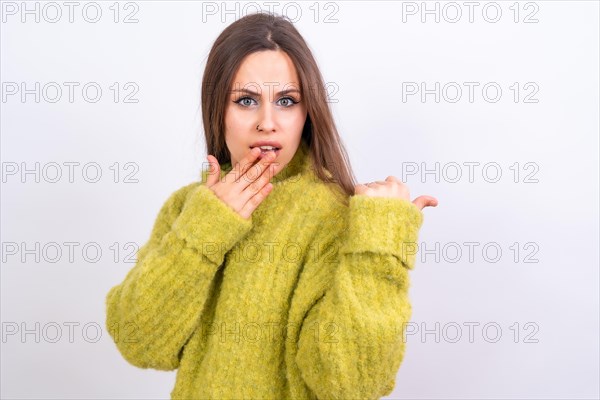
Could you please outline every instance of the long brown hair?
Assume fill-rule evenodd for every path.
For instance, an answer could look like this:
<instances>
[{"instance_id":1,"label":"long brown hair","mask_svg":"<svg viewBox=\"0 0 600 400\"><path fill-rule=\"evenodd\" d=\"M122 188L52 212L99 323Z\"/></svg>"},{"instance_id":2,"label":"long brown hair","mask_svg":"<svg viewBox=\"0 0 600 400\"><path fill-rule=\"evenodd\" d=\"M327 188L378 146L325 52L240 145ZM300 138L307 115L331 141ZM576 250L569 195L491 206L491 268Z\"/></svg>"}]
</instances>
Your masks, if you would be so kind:
<instances>
[{"instance_id":1,"label":"long brown hair","mask_svg":"<svg viewBox=\"0 0 600 400\"><path fill-rule=\"evenodd\" d=\"M355 179L348 156L335 125L324 88L323 78L311 51L302 36L286 17L273 14L257 13L245 16L231 24L218 36L209 53L203 77L201 94L203 123L208 154L214 155L221 164L231 161L224 137L225 127L225 110L235 74L245 57L254 52L268 50L281 50L289 56L294 64L299 77L301 96L307 107L307 117L301 137L308 145L315 173L319 179L341 190L347 197L341 201L347 204L348 197L354 194Z\"/></svg>"}]
</instances>

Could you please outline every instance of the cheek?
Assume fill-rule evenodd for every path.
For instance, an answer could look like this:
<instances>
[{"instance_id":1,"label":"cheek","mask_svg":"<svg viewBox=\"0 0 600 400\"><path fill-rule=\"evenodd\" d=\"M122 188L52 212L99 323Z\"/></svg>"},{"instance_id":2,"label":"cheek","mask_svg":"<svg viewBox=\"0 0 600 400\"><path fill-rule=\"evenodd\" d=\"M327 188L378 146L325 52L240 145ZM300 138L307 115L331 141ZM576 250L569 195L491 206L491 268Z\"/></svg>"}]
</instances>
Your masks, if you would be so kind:
<instances>
[{"instance_id":1,"label":"cheek","mask_svg":"<svg viewBox=\"0 0 600 400\"><path fill-rule=\"evenodd\" d=\"M236 131L239 126L239 122L240 120L239 116L234 109L229 109L226 111L225 120L225 126L227 130L232 131Z\"/></svg>"},{"instance_id":2,"label":"cheek","mask_svg":"<svg viewBox=\"0 0 600 400\"><path fill-rule=\"evenodd\" d=\"M301 129L304 125L306 118L306 112L300 110L297 111L291 112L285 116L283 121L288 128L293 128L296 130Z\"/></svg>"},{"instance_id":3,"label":"cheek","mask_svg":"<svg viewBox=\"0 0 600 400\"><path fill-rule=\"evenodd\" d=\"M233 141L244 136L244 133L248 131L248 119L238 112L234 110L227 111L225 118L225 133L227 140L231 139Z\"/></svg>"}]
</instances>

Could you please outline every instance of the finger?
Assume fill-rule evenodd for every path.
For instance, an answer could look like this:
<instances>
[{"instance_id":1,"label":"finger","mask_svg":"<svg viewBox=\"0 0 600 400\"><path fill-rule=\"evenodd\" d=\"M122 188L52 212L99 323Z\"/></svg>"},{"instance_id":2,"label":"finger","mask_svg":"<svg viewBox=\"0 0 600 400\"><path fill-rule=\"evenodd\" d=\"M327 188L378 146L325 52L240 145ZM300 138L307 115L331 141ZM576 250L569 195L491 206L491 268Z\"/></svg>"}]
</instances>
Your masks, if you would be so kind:
<instances>
[{"instance_id":1,"label":"finger","mask_svg":"<svg viewBox=\"0 0 600 400\"><path fill-rule=\"evenodd\" d=\"M366 192L368 188L366 185L361 183L362 184L358 184L354 187L355 195L360 194L362 194Z\"/></svg>"},{"instance_id":2,"label":"finger","mask_svg":"<svg viewBox=\"0 0 600 400\"><path fill-rule=\"evenodd\" d=\"M256 193L262 187L257 187L255 186L261 182L255 183L255 182L260 180L265 174L268 175L267 181L269 181L274 175L280 171L283 167L273 163L276 157L272 152L268 152L265 156L260 159L257 163L248 168L244 175L243 175L245 186L242 190L245 190L248 186L254 185L254 189L252 194Z\"/></svg>"},{"instance_id":3,"label":"finger","mask_svg":"<svg viewBox=\"0 0 600 400\"><path fill-rule=\"evenodd\" d=\"M383 181L379 180L367 183L367 186L374 185L385 185L389 183L390 182L387 177L385 181Z\"/></svg>"},{"instance_id":4,"label":"finger","mask_svg":"<svg viewBox=\"0 0 600 400\"><path fill-rule=\"evenodd\" d=\"M219 179L220 175L220 166L217 159L213 156L211 155L207 155L207 159L210 165L208 172L206 185L209 187L213 186Z\"/></svg>"},{"instance_id":5,"label":"finger","mask_svg":"<svg viewBox=\"0 0 600 400\"><path fill-rule=\"evenodd\" d=\"M272 190L273 186L270 182L262 187L256 194L249 198L242 208L239 212L244 218L249 219L254 211L262 202L269 194Z\"/></svg>"},{"instance_id":6,"label":"finger","mask_svg":"<svg viewBox=\"0 0 600 400\"><path fill-rule=\"evenodd\" d=\"M275 165L271 164L270 163L260 176L250 183L243 189L239 195L241 199L244 203L246 202L262 190L266 185L270 183L270 180L274 174L272 171ZM251 180L251 178L245 178L244 182ZM251 171L255 171L254 167Z\"/></svg>"},{"instance_id":7,"label":"finger","mask_svg":"<svg viewBox=\"0 0 600 400\"><path fill-rule=\"evenodd\" d=\"M418 207L422 210L423 208L428 207L435 207L439 204L438 203L437 199L431 196L419 196L412 202Z\"/></svg>"},{"instance_id":8,"label":"finger","mask_svg":"<svg viewBox=\"0 0 600 400\"><path fill-rule=\"evenodd\" d=\"M388 176L385 180L385 181L390 182L402 182L399 179L393 176Z\"/></svg>"},{"instance_id":9,"label":"finger","mask_svg":"<svg viewBox=\"0 0 600 400\"><path fill-rule=\"evenodd\" d=\"M230 173L234 173L236 177L241 177L245 175L247 171L251 168L258 159L261 152L260 148L256 147L250 150L236 165Z\"/></svg>"}]
</instances>

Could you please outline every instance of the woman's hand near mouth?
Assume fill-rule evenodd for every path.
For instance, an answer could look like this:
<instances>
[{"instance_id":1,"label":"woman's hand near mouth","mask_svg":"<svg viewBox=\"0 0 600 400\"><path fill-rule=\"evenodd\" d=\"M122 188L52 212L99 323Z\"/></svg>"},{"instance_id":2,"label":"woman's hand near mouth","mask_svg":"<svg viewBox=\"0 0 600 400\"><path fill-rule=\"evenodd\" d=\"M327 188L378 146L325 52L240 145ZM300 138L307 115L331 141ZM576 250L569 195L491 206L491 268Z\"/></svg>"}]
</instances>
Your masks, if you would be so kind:
<instances>
[{"instance_id":1,"label":"woman's hand near mouth","mask_svg":"<svg viewBox=\"0 0 600 400\"><path fill-rule=\"evenodd\" d=\"M220 180L220 165L214 156L208 154L207 159L211 165L207 179L206 186L214 192L216 196L228 205L245 219L249 219L253 212L270 193L273 186L269 180L283 168L276 163L272 164L276 157L271 151L261 157L261 148L255 147L226 175Z\"/></svg>"}]
</instances>

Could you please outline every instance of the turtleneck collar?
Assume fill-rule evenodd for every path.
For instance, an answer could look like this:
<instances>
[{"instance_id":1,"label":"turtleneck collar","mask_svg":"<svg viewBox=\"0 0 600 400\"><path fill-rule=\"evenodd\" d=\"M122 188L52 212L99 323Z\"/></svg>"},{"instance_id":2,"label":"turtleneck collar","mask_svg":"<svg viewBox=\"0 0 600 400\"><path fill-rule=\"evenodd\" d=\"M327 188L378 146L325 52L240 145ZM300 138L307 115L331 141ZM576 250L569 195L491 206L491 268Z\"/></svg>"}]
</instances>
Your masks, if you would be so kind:
<instances>
[{"instance_id":1,"label":"turtleneck collar","mask_svg":"<svg viewBox=\"0 0 600 400\"><path fill-rule=\"evenodd\" d=\"M295 181L298 175L307 172L311 165L311 160L309 148L304 139L301 139L300 143L293 157L278 174L271 178L270 182L277 186L282 183L289 181ZM221 170L220 177L222 178L232 170L231 162L227 162L220 165ZM202 182L206 182L207 170L202 172Z\"/></svg>"}]
</instances>

